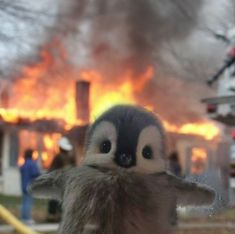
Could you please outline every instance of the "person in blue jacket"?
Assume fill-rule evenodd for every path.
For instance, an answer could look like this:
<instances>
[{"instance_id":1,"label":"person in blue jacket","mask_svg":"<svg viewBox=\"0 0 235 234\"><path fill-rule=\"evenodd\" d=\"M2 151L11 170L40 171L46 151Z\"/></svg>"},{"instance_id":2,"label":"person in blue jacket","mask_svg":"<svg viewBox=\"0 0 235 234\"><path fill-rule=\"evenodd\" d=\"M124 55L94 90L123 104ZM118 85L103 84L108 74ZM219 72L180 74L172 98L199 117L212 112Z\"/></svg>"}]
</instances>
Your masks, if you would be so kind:
<instances>
[{"instance_id":1,"label":"person in blue jacket","mask_svg":"<svg viewBox=\"0 0 235 234\"><path fill-rule=\"evenodd\" d=\"M33 199L27 190L28 185L37 177L41 174L38 167L36 163L32 158L33 154L33 150L31 149L27 149L24 153L24 157L25 161L23 165L20 168L21 179L22 199L21 215L21 219L26 223L30 224L34 222L33 221L31 213L33 201Z\"/></svg>"}]
</instances>

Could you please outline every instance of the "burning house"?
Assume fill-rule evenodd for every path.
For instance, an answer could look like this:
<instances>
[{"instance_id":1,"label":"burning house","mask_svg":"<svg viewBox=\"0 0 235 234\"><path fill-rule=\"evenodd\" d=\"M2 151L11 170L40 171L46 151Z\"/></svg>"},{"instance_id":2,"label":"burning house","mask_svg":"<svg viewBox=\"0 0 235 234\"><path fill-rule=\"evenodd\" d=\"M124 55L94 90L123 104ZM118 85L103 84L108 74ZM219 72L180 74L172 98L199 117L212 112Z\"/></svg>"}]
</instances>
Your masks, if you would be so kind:
<instances>
[{"instance_id":1,"label":"burning house","mask_svg":"<svg viewBox=\"0 0 235 234\"><path fill-rule=\"evenodd\" d=\"M21 110L17 105L11 108L2 104L0 107L0 193L19 195L20 193L20 185L19 166L23 164L24 160L23 156L24 152L27 148L31 148L34 150L33 159L37 160L38 164L42 171L47 170L51 163L55 154L58 152L58 147L57 143L62 135L66 135L71 141L73 143L76 155L78 155L77 162L79 162L82 152L82 147L85 136L85 132L89 121L89 82L85 81L76 81L74 87L74 93L77 93L74 97L74 108L77 107L77 111L74 117L78 124L69 125L65 120L50 116L50 114L38 117L25 114L27 110L22 109L23 113L21 113ZM5 103L2 97L1 99L1 103ZM65 115L68 113L62 113ZM28 100L30 101L31 96Z\"/></svg>"},{"instance_id":2,"label":"burning house","mask_svg":"<svg viewBox=\"0 0 235 234\"><path fill-rule=\"evenodd\" d=\"M0 192L7 194L20 194L20 182L18 166L23 163L23 153L25 149L29 147L34 149L34 159L37 160L42 170L46 170L50 164L54 156L58 149L57 142L62 135L67 135L71 140L75 147L78 164L82 156L82 149L86 128L89 123L107 108L115 104L125 103L142 105L149 109L154 111L158 110L156 103L150 102L147 97L144 99L139 97L145 85L151 81L155 75L154 66L149 66L138 74L128 69L123 72L121 78L108 82L99 71L93 70L84 70L76 71L73 67L66 63L66 59L64 55L54 56L60 52L57 46L56 51L46 48L41 51L40 60L23 68L21 75L10 87L1 92L0 123ZM171 150L176 149L180 154L180 159L184 174L189 175L195 175L204 174L214 165L216 165L218 159L215 155L217 151L219 129L211 122L206 120L195 122L189 122L180 125L169 121L160 116L164 124L166 129L170 134L169 141Z\"/></svg>"}]
</instances>

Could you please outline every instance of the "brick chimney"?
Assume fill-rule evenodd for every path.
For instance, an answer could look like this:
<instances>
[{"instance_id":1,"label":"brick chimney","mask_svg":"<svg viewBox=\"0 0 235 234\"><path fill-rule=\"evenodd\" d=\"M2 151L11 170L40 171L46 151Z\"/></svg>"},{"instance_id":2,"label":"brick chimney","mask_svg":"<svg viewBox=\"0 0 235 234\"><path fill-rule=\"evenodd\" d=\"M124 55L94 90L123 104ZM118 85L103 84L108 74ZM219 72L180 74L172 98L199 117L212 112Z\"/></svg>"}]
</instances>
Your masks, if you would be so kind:
<instances>
[{"instance_id":1,"label":"brick chimney","mask_svg":"<svg viewBox=\"0 0 235 234\"><path fill-rule=\"evenodd\" d=\"M86 81L77 81L76 84L76 104L77 118L79 121L80 119L82 123L87 124L89 123L90 113L89 99L90 93L90 83Z\"/></svg>"}]
</instances>

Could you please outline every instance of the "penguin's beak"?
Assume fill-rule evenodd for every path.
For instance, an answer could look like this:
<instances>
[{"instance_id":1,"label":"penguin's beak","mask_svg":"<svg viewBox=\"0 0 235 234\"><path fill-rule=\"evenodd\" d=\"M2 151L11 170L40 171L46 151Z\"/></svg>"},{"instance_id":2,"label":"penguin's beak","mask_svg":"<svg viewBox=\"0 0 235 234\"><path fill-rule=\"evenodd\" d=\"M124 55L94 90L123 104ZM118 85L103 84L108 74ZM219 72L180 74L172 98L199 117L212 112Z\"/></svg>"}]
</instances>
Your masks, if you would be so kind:
<instances>
[{"instance_id":1,"label":"penguin's beak","mask_svg":"<svg viewBox=\"0 0 235 234\"><path fill-rule=\"evenodd\" d=\"M133 156L130 154L123 153L119 153L117 156L116 154L115 161L116 162L118 166L125 168L129 168L135 165L135 161Z\"/></svg>"}]
</instances>

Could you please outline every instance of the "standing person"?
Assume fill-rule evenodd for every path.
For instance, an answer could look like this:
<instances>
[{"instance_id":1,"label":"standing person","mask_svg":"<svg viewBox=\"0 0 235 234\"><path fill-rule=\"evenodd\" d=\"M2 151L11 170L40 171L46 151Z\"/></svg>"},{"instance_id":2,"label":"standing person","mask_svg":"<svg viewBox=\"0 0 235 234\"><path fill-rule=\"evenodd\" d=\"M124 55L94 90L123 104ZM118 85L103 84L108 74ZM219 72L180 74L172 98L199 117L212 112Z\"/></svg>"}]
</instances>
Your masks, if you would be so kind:
<instances>
[{"instance_id":1,"label":"standing person","mask_svg":"<svg viewBox=\"0 0 235 234\"><path fill-rule=\"evenodd\" d=\"M175 151L173 151L169 156L169 170L175 175L179 177L183 176L182 175L182 172L181 165L180 165L178 153Z\"/></svg>"},{"instance_id":2,"label":"standing person","mask_svg":"<svg viewBox=\"0 0 235 234\"><path fill-rule=\"evenodd\" d=\"M36 163L32 158L33 154L33 150L31 149L27 149L24 153L24 157L25 161L23 165L20 168L21 179L22 199L21 215L21 219L26 223L28 224L32 224L34 222L32 218L31 212L32 208L33 199L27 190L28 185L37 177L40 175L39 169Z\"/></svg>"},{"instance_id":3,"label":"standing person","mask_svg":"<svg viewBox=\"0 0 235 234\"><path fill-rule=\"evenodd\" d=\"M75 166L76 164L74 154L72 153L73 149L73 147L68 138L64 137L62 137L59 141L58 143L59 147L59 153L56 155L55 156L50 166L49 171L50 172L54 170L66 168L65 167ZM62 212L60 203L56 200L50 200L48 204L48 214L47 221L52 222L56 222L60 221Z\"/></svg>"},{"instance_id":4,"label":"standing person","mask_svg":"<svg viewBox=\"0 0 235 234\"><path fill-rule=\"evenodd\" d=\"M174 174L176 176L180 177L182 176L182 172L181 165L180 165L178 152L174 151L169 155L169 168L170 172ZM174 226L176 226L178 222L178 216L176 207L173 207L171 219L171 224Z\"/></svg>"}]
</instances>

